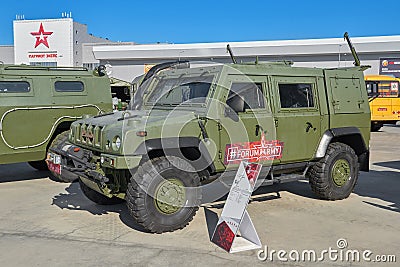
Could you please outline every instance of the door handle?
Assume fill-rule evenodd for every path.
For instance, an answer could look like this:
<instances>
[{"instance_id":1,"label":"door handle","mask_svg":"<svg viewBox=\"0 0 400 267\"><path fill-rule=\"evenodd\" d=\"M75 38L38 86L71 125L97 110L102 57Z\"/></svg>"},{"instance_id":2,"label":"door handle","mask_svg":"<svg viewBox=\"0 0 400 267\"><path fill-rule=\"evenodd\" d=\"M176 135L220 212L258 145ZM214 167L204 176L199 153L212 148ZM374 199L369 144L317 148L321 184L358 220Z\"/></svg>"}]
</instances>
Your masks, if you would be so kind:
<instances>
[{"instance_id":1,"label":"door handle","mask_svg":"<svg viewBox=\"0 0 400 267\"><path fill-rule=\"evenodd\" d=\"M310 129L313 129L315 132L316 128L313 127L312 123L308 122L306 122L307 127L306 128L306 132L309 132Z\"/></svg>"},{"instance_id":2,"label":"door handle","mask_svg":"<svg viewBox=\"0 0 400 267\"><path fill-rule=\"evenodd\" d=\"M262 127L260 125L256 125L255 128L255 136L258 136L259 134L261 128L262 130Z\"/></svg>"},{"instance_id":3,"label":"door handle","mask_svg":"<svg viewBox=\"0 0 400 267\"><path fill-rule=\"evenodd\" d=\"M260 132L265 134L268 132L264 130L263 127L257 124L255 127L255 136L259 136Z\"/></svg>"}]
</instances>

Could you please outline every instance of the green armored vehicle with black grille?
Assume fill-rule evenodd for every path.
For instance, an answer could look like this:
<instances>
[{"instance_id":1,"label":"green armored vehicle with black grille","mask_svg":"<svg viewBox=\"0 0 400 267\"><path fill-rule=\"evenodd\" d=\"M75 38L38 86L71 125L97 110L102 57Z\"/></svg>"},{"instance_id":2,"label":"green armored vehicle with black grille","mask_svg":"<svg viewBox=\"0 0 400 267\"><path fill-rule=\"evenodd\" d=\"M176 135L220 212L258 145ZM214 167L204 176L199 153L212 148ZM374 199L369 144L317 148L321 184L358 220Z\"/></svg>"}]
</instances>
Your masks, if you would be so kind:
<instances>
[{"instance_id":1,"label":"green armored vehicle with black grille","mask_svg":"<svg viewBox=\"0 0 400 267\"><path fill-rule=\"evenodd\" d=\"M109 78L100 71L96 75L84 68L42 67L35 67L23 65L0 65L0 164L22 162L28 162L33 167L40 170L47 169L46 161L47 149L55 139L63 140L66 136L65 131L69 130L71 123L85 115L94 115L112 111L112 102Z\"/></svg>"},{"instance_id":2,"label":"green armored vehicle with black grille","mask_svg":"<svg viewBox=\"0 0 400 267\"><path fill-rule=\"evenodd\" d=\"M52 147L48 157L59 167L60 175L72 180L78 178L83 192L89 199L99 204L115 204L125 201L133 218L147 230L159 233L183 228L191 221L200 204L216 200L228 192L231 183L241 161L262 163L262 167L258 185L267 185L308 178L313 191L322 199L333 200L348 198L355 185L360 171L369 171L370 113L363 72L367 67L360 66L330 69L295 67L289 62L261 62L224 65L182 62L173 62L155 66L144 77L128 110L107 115L101 115L72 122L68 142Z\"/></svg>"}]
</instances>

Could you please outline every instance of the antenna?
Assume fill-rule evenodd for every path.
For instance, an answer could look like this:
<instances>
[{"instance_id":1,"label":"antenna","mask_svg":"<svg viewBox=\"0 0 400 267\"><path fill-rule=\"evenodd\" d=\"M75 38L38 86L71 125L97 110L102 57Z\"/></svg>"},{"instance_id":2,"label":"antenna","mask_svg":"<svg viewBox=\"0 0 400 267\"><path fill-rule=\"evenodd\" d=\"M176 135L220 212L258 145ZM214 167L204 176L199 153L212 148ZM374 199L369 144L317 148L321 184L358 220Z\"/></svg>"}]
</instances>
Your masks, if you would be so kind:
<instances>
[{"instance_id":1,"label":"antenna","mask_svg":"<svg viewBox=\"0 0 400 267\"><path fill-rule=\"evenodd\" d=\"M233 63L236 64L237 64L237 62L235 56L234 56L230 46L228 43L227 48L227 52L229 53Z\"/></svg>"},{"instance_id":2,"label":"antenna","mask_svg":"<svg viewBox=\"0 0 400 267\"><path fill-rule=\"evenodd\" d=\"M345 32L344 34L344 38L347 42L352 54L355 61L354 64L355 66L359 66L361 65L360 62L359 58L355 49L349 37L348 32Z\"/></svg>"}]
</instances>

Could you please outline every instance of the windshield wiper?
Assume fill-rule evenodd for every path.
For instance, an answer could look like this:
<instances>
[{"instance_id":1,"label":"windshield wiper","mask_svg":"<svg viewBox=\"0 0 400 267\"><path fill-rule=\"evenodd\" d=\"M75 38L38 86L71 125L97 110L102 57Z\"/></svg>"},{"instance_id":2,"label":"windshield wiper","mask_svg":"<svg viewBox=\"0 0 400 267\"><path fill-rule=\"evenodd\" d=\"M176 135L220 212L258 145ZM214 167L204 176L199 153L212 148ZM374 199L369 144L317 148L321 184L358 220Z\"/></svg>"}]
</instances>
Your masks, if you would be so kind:
<instances>
[{"instance_id":1,"label":"windshield wiper","mask_svg":"<svg viewBox=\"0 0 400 267\"><path fill-rule=\"evenodd\" d=\"M99 114L99 115L94 116L94 118L97 118L107 116L114 114L114 112L110 112L110 113Z\"/></svg>"},{"instance_id":2,"label":"windshield wiper","mask_svg":"<svg viewBox=\"0 0 400 267\"><path fill-rule=\"evenodd\" d=\"M117 120L117 121L121 121L127 119L138 117L138 115L131 115L129 116L124 116L118 119Z\"/></svg>"}]
</instances>

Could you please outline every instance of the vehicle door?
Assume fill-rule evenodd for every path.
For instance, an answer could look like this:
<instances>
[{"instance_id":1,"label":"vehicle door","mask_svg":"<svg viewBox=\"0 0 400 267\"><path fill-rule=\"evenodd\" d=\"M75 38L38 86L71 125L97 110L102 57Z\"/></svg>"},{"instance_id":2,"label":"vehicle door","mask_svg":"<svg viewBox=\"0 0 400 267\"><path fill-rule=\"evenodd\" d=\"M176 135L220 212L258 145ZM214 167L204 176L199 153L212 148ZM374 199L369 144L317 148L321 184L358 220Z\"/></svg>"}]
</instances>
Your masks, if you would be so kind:
<instances>
[{"instance_id":1,"label":"vehicle door","mask_svg":"<svg viewBox=\"0 0 400 267\"><path fill-rule=\"evenodd\" d=\"M279 158L279 150L272 151L271 147L276 145L271 143L275 140L274 123L270 106L269 96L267 98L267 76L262 76L229 75L227 84L228 90L225 104L225 113L221 120L222 126L220 132L220 147L224 165L230 168L236 168L240 161L245 160L249 162L256 162L263 161L266 165L270 164L274 159ZM265 142L261 143L262 138ZM272 155L275 151L276 156ZM263 145L268 146L264 148Z\"/></svg>"},{"instance_id":2,"label":"vehicle door","mask_svg":"<svg viewBox=\"0 0 400 267\"><path fill-rule=\"evenodd\" d=\"M10 154L15 153L15 150L20 149L32 144L37 144L38 140L31 136L32 132L30 126L35 124L35 119L30 116L30 111L29 109L35 106L35 93L32 79L24 77L7 77L0 79L0 96L2 104L1 107L1 122L0 122L2 134L1 135L1 140L5 147L2 149L2 153L11 149Z\"/></svg>"},{"instance_id":3,"label":"vehicle door","mask_svg":"<svg viewBox=\"0 0 400 267\"><path fill-rule=\"evenodd\" d=\"M283 151L281 161L282 163L297 162L312 159L316 151L321 135L321 116L318 98L316 77L285 77L275 76L271 78L271 94L273 94L274 104L274 119L277 139L283 143Z\"/></svg>"}]
</instances>

